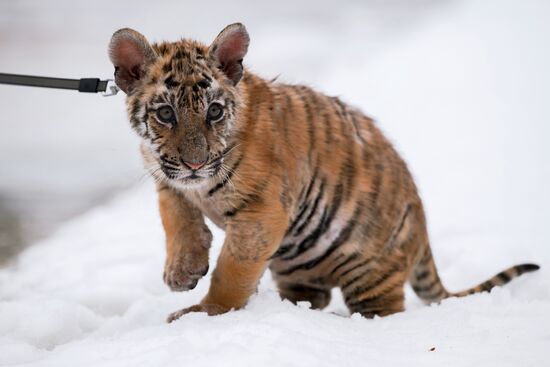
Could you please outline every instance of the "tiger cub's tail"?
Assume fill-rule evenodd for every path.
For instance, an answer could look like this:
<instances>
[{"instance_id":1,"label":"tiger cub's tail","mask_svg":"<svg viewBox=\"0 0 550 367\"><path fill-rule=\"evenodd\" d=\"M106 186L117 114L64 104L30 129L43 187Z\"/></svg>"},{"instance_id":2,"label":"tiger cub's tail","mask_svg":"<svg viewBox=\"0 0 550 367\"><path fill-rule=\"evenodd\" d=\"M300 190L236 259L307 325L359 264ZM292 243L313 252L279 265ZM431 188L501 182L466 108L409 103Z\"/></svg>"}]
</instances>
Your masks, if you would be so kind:
<instances>
[{"instance_id":1,"label":"tiger cub's tail","mask_svg":"<svg viewBox=\"0 0 550 367\"><path fill-rule=\"evenodd\" d=\"M501 286L509 282L514 278L528 272L532 272L537 270L541 267L535 264L522 264L511 267L497 274L479 285L463 291L454 293L446 291L440 279L429 247L428 246L422 257L414 268L409 278L411 284L413 289L418 296L427 303L438 302L443 299L451 297L462 297L476 293L489 291L496 286Z\"/></svg>"}]
</instances>

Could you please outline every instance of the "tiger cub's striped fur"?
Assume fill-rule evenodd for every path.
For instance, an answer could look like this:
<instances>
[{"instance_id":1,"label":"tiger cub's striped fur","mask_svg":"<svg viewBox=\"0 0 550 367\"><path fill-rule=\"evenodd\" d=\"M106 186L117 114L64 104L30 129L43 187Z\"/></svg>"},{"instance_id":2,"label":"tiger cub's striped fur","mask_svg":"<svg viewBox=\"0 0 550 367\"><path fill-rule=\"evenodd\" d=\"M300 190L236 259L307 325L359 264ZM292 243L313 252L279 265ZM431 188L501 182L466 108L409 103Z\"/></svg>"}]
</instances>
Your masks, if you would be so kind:
<instances>
[{"instance_id":1,"label":"tiger cub's striped fur","mask_svg":"<svg viewBox=\"0 0 550 367\"><path fill-rule=\"evenodd\" d=\"M189 40L151 45L142 35L130 29L119 30L113 36L110 46L110 57L115 66L116 83L126 92L129 120L142 139L142 153L147 167L156 179L167 250L164 278L172 290L190 290L208 270L208 252L212 236L204 221L204 215L226 231L226 236L208 293L200 304L175 312L168 320L173 320L188 312L202 311L212 315L243 307L256 288L260 276L269 267L283 297L292 301L309 301L314 308L323 308L330 302L331 288L340 287L351 312L358 312L367 317L389 314L404 310L403 286L408 279L418 295L427 302L489 290L525 272L536 270L539 266L528 264L512 267L474 288L460 293L447 292L439 279L430 249L422 203L406 165L370 118L336 98L323 95L307 87L267 81L244 69L241 63L250 42L244 25L234 24L224 29L210 46Z\"/></svg>"}]
</instances>

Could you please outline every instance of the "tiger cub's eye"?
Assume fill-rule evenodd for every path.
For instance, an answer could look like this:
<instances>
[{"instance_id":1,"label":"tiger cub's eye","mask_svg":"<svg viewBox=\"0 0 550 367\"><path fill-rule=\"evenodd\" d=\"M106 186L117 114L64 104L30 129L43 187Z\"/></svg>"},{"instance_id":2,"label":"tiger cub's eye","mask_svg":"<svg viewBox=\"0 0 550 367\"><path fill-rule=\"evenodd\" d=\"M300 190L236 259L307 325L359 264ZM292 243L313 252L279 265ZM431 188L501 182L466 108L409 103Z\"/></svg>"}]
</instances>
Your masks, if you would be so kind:
<instances>
[{"instance_id":1,"label":"tiger cub's eye","mask_svg":"<svg viewBox=\"0 0 550 367\"><path fill-rule=\"evenodd\" d=\"M223 106L218 103L212 103L209 107L207 113L207 120L210 122L216 122L220 120L223 117L224 113Z\"/></svg>"},{"instance_id":2,"label":"tiger cub's eye","mask_svg":"<svg viewBox=\"0 0 550 367\"><path fill-rule=\"evenodd\" d=\"M175 123L176 119L175 118L175 114L173 110L170 106L163 106L157 110L157 116L160 121L166 123Z\"/></svg>"}]
</instances>

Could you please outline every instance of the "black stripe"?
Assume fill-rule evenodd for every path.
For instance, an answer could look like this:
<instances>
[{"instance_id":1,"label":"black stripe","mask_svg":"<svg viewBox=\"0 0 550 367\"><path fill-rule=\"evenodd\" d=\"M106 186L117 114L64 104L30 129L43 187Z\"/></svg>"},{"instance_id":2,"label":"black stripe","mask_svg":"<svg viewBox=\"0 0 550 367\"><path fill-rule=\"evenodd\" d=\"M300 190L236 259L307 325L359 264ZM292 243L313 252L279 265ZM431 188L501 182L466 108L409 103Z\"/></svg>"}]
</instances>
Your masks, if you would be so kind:
<instances>
[{"instance_id":1,"label":"black stripe","mask_svg":"<svg viewBox=\"0 0 550 367\"><path fill-rule=\"evenodd\" d=\"M175 81L173 78L173 76L168 76L164 81L165 85L169 88L171 88L176 87L180 85L180 83Z\"/></svg>"},{"instance_id":2,"label":"black stripe","mask_svg":"<svg viewBox=\"0 0 550 367\"><path fill-rule=\"evenodd\" d=\"M342 163L339 176L345 178L344 193L344 199L347 200L350 198L353 193L355 177L355 171L354 158L352 150L352 142L348 142L346 145L346 160Z\"/></svg>"},{"instance_id":3,"label":"black stripe","mask_svg":"<svg viewBox=\"0 0 550 367\"><path fill-rule=\"evenodd\" d=\"M322 111L322 120L323 120L325 152L328 153L332 148L331 143L333 139L332 128L332 123L333 121L331 113L331 108L330 99L325 96L316 95L316 100L320 106L317 111ZM319 119L321 116L319 113Z\"/></svg>"},{"instance_id":4,"label":"black stripe","mask_svg":"<svg viewBox=\"0 0 550 367\"><path fill-rule=\"evenodd\" d=\"M346 282L340 287L342 290L343 291L347 288L352 285L359 280L372 271L372 269L367 269ZM359 267L363 265L361 264L362 265L354 266L353 268L346 272L347 273L348 273L353 270L358 268Z\"/></svg>"},{"instance_id":5,"label":"black stripe","mask_svg":"<svg viewBox=\"0 0 550 367\"><path fill-rule=\"evenodd\" d=\"M348 257L348 255L343 253L339 253L338 255L333 258L330 264L331 267L334 268L334 264L338 264L336 266L339 264L341 259L343 258L345 262ZM313 278L319 281L316 282L321 282L322 277L318 277L320 278ZM331 272L327 274L332 274L332 272Z\"/></svg>"},{"instance_id":6,"label":"black stripe","mask_svg":"<svg viewBox=\"0 0 550 367\"><path fill-rule=\"evenodd\" d=\"M308 207L309 201L308 199L317 178L318 172L319 170L318 165L315 169L307 188L305 195L300 199L299 212L295 219L293 221L288 229L287 228L286 234L291 233L296 225L297 225L301 218L305 213Z\"/></svg>"},{"instance_id":7,"label":"black stripe","mask_svg":"<svg viewBox=\"0 0 550 367\"><path fill-rule=\"evenodd\" d=\"M332 133L332 122L331 117L327 111L325 111L323 115L324 124L325 130L325 148L331 149L331 143L333 138Z\"/></svg>"},{"instance_id":8,"label":"black stripe","mask_svg":"<svg viewBox=\"0 0 550 367\"><path fill-rule=\"evenodd\" d=\"M361 263L355 265L343 272L339 277L342 278L354 271L365 266L371 262L371 259L367 259L367 260ZM365 273L369 272L368 271L368 270L364 272ZM360 276L362 276L361 274Z\"/></svg>"},{"instance_id":9,"label":"black stripe","mask_svg":"<svg viewBox=\"0 0 550 367\"><path fill-rule=\"evenodd\" d=\"M360 256L356 253L354 253L349 256L343 261L335 267L334 267L330 273L330 275L332 275L337 271L351 262L358 258Z\"/></svg>"},{"instance_id":10,"label":"black stripe","mask_svg":"<svg viewBox=\"0 0 550 367\"><path fill-rule=\"evenodd\" d=\"M183 50L182 49L178 49L173 56L173 58L177 59L181 59L187 57L187 53Z\"/></svg>"},{"instance_id":11,"label":"black stripe","mask_svg":"<svg viewBox=\"0 0 550 367\"><path fill-rule=\"evenodd\" d=\"M518 274L519 275L520 275L526 272L530 272L535 271L540 269L540 266L535 264L522 264L514 267L517 270Z\"/></svg>"},{"instance_id":12,"label":"black stripe","mask_svg":"<svg viewBox=\"0 0 550 367\"><path fill-rule=\"evenodd\" d=\"M178 104L186 104L186 105L191 103L190 100L190 94L187 87L184 85L179 88L176 90L177 96Z\"/></svg>"},{"instance_id":13,"label":"black stripe","mask_svg":"<svg viewBox=\"0 0 550 367\"><path fill-rule=\"evenodd\" d=\"M363 301L357 302L352 305L347 305L353 313L358 312L364 317L368 318L372 318L376 315L380 313L388 310L388 305L394 302L398 302L403 300L403 296L399 294L400 295L396 295L379 299L367 299Z\"/></svg>"},{"instance_id":14,"label":"black stripe","mask_svg":"<svg viewBox=\"0 0 550 367\"><path fill-rule=\"evenodd\" d=\"M392 237L396 238L399 234L403 228L405 221L409 213L410 209L410 205L408 204L405 210L405 212L396 231L394 236Z\"/></svg>"},{"instance_id":15,"label":"black stripe","mask_svg":"<svg viewBox=\"0 0 550 367\"><path fill-rule=\"evenodd\" d=\"M137 118L138 113L142 106L138 98L142 97L140 96L136 96L136 99L135 97L134 102L130 108L130 114L133 118L134 117L139 120L138 116ZM147 111L147 108L146 109Z\"/></svg>"},{"instance_id":16,"label":"black stripe","mask_svg":"<svg viewBox=\"0 0 550 367\"><path fill-rule=\"evenodd\" d=\"M398 265L394 265L390 270L377 279L377 281L371 284L364 286L356 288L351 292L345 292L346 289L354 283L347 284L347 287L342 286L342 290L345 294L345 299L347 303L350 300L355 298L360 295L379 286L389 279L393 275L402 270L402 266Z\"/></svg>"},{"instance_id":17,"label":"black stripe","mask_svg":"<svg viewBox=\"0 0 550 367\"><path fill-rule=\"evenodd\" d=\"M331 100L333 103L333 107L335 111L343 121L344 120L346 119L346 107L344 103L337 97L331 97ZM334 105L335 103L336 105L335 107Z\"/></svg>"},{"instance_id":18,"label":"black stripe","mask_svg":"<svg viewBox=\"0 0 550 367\"><path fill-rule=\"evenodd\" d=\"M293 273L299 270L308 270L313 268L322 262L331 255L344 243L349 239L357 222L358 217L361 213L362 205L358 205L352 217L348 222L346 226L341 230L338 236L329 247L324 254L313 259L305 263L294 266L284 271L277 273L280 275L288 275Z\"/></svg>"},{"instance_id":19,"label":"black stripe","mask_svg":"<svg viewBox=\"0 0 550 367\"><path fill-rule=\"evenodd\" d=\"M307 203L309 196L312 190L318 175L319 171L319 167L317 165L314 170L314 172L311 179L306 191L305 195L303 199L303 203L300 205L304 205L304 203Z\"/></svg>"},{"instance_id":20,"label":"black stripe","mask_svg":"<svg viewBox=\"0 0 550 367\"><path fill-rule=\"evenodd\" d=\"M358 306L365 303L370 303L371 307L377 301L382 301L382 303L386 303L389 301L384 296L389 294L397 288L402 286L401 284L397 283L381 292L371 296L352 302L352 298L348 299L346 296L346 303L348 307L354 309ZM400 298L403 296L399 295L398 297ZM361 294L356 295L360 296Z\"/></svg>"},{"instance_id":21,"label":"black stripe","mask_svg":"<svg viewBox=\"0 0 550 367\"><path fill-rule=\"evenodd\" d=\"M200 56L205 56L205 52L204 51L200 46L196 46L195 49L196 54Z\"/></svg>"},{"instance_id":22,"label":"black stripe","mask_svg":"<svg viewBox=\"0 0 550 367\"><path fill-rule=\"evenodd\" d=\"M172 70L172 64L173 63L169 62L163 65L163 73L170 73Z\"/></svg>"},{"instance_id":23,"label":"black stripe","mask_svg":"<svg viewBox=\"0 0 550 367\"><path fill-rule=\"evenodd\" d=\"M208 80L204 79L202 80L200 80L197 84L197 86L203 89L206 89L210 87L210 82Z\"/></svg>"},{"instance_id":24,"label":"black stripe","mask_svg":"<svg viewBox=\"0 0 550 367\"><path fill-rule=\"evenodd\" d=\"M323 179L321 183L319 188L319 192L308 215L300 226L297 227L295 233L294 231L294 236L298 236L303 230L307 225L315 213L317 209L319 203L324 194L325 180Z\"/></svg>"},{"instance_id":25,"label":"black stripe","mask_svg":"<svg viewBox=\"0 0 550 367\"><path fill-rule=\"evenodd\" d=\"M339 208L342 201L342 193L341 184L338 184L335 189L334 194L334 198L331 205L330 209L326 206L321 217L319 225L298 245L297 250L293 255L283 258L283 260L291 260L299 256L309 249L315 245L320 236L324 234L329 228L331 223L335 216Z\"/></svg>"},{"instance_id":26,"label":"black stripe","mask_svg":"<svg viewBox=\"0 0 550 367\"><path fill-rule=\"evenodd\" d=\"M309 139L308 154L308 159L310 163L312 160L312 153L314 148L315 138L315 133L313 123L313 116L307 98L300 92L306 93L310 93L310 90L305 87L299 87L298 95L301 100L303 104L304 111L306 115L307 129Z\"/></svg>"},{"instance_id":27,"label":"black stripe","mask_svg":"<svg viewBox=\"0 0 550 367\"><path fill-rule=\"evenodd\" d=\"M180 170L180 169L176 167L176 168L164 165L161 165L161 169L165 172L168 173L172 173L179 172Z\"/></svg>"},{"instance_id":28,"label":"black stripe","mask_svg":"<svg viewBox=\"0 0 550 367\"><path fill-rule=\"evenodd\" d=\"M286 235L290 234L293 230L295 226L299 223L302 217L305 213L307 210L309 206L307 204L302 207L301 208L298 214L289 227L286 232Z\"/></svg>"},{"instance_id":29,"label":"black stripe","mask_svg":"<svg viewBox=\"0 0 550 367\"><path fill-rule=\"evenodd\" d=\"M340 172L340 176L345 178L345 183L344 188L345 190L344 199L348 200L353 193L355 177L355 161L354 150L355 142L353 136L350 132L349 126L347 122L347 113L344 106L341 107L345 114L341 117L340 121L342 136L345 140L344 146L345 154L345 159L341 166Z\"/></svg>"},{"instance_id":30,"label":"black stripe","mask_svg":"<svg viewBox=\"0 0 550 367\"><path fill-rule=\"evenodd\" d=\"M489 291L496 285L491 281L490 280L483 282L480 286L480 287L482 290L483 291Z\"/></svg>"},{"instance_id":31,"label":"black stripe","mask_svg":"<svg viewBox=\"0 0 550 367\"><path fill-rule=\"evenodd\" d=\"M237 207L231 210L226 211L224 214L225 217L231 217L235 216L237 212L243 209L246 205L247 204L243 202Z\"/></svg>"},{"instance_id":32,"label":"black stripe","mask_svg":"<svg viewBox=\"0 0 550 367\"><path fill-rule=\"evenodd\" d=\"M370 193L369 191L369 195L370 207L374 209L376 208L375 206L377 202L378 197L380 193L380 188L382 183L384 167L381 163L376 163L375 166L374 178Z\"/></svg>"},{"instance_id":33,"label":"black stripe","mask_svg":"<svg viewBox=\"0 0 550 367\"><path fill-rule=\"evenodd\" d=\"M420 282L428 277L431 273L430 271L426 270L423 271L417 274L415 272L415 277L416 281Z\"/></svg>"},{"instance_id":34,"label":"black stripe","mask_svg":"<svg viewBox=\"0 0 550 367\"><path fill-rule=\"evenodd\" d=\"M209 196L211 196L216 192L225 186L229 181L233 175L235 170L239 167L240 163L241 163L242 157L239 157L238 159L232 167L224 178L214 187L209 190L207 194Z\"/></svg>"},{"instance_id":35,"label":"black stripe","mask_svg":"<svg viewBox=\"0 0 550 367\"><path fill-rule=\"evenodd\" d=\"M164 43L157 46L158 52L158 53L163 54L165 54L166 53L168 49L167 50L167 45Z\"/></svg>"},{"instance_id":36,"label":"black stripe","mask_svg":"<svg viewBox=\"0 0 550 367\"><path fill-rule=\"evenodd\" d=\"M167 156L164 154L160 156L161 162L167 165L171 165L177 167L179 167L178 162L175 160L171 159Z\"/></svg>"},{"instance_id":37,"label":"black stripe","mask_svg":"<svg viewBox=\"0 0 550 367\"><path fill-rule=\"evenodd\" d=\"M283 93L285 97L286 107L286 112L283 116L282 120L283 130L285 141L288 145L289 143L289 136L288 125L290 122L288 117L287 119L287 115L290 116L290 119L294 116L291 96L285 91L283 89Z\"/></svg>"},{"instance_id":38,"label":"black stripe","mask_svg":"<svg viewBox=\"0 0 550 367\"><path fill-rule=\"evenodd\" d=\"M508 283L511 279L511 278L507 273L506 271L499 273L497 276L500 281L505 284L506 283Z\"/></svg>"},{"instance_id":39,"label":"black stripe","mask_svg":"<svg viewBox=\"0 0 550 367\"><path fill-rule=\"evenodd\" d=\"M278 248L276 252L272 255L270 259L273 259L281 256L287 253L292 249L293 249L295 245L293 244L289 244L287 245L283 245Z\"/></svg>"},{"instance_id":40,"label":"black stripe","mask_svg":"<svg viewBox=\"0 0 550 367\"><path fill-rule=\"evenodd\" d=\"M314 246L320 236L327 231L330 223L329 218L329 208L325 207L322 214L321 219L318 226L297 246L297 251L289 256L283 257L283 260L288 261L296 258L302 254L310 248Z\"/></svg>"},{"instance_id":41,"label":"black stripe","mask_svg":"<svg viewBox=\"0 0 550 367\"><path fill-rule=\"evenodd\" d=\"M149 112L145 109L141 118L141 120L145 127L145 135L147 136L149 135L149 131L148 116Z\"/></svg>"},{"instance_id":42,"label":"black stripe","mask_svg":"<svg viewBox=\"0 0 550 367\"><path fill-rule=\"evenodd\" d=\"M163 94L165 98L166 99L168 100L170 105L175 106L176 106L177 102L176 94L174 93L166 93L164 94Z\"/></svg>"}]
</instances>

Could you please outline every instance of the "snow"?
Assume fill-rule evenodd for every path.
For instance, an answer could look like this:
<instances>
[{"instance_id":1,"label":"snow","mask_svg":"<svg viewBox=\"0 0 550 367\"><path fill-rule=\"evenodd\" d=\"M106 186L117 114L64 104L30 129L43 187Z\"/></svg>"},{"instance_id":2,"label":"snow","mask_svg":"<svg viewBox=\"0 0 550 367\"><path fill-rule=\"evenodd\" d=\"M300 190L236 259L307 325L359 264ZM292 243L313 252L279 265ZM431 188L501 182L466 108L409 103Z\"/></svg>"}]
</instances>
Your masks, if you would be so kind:
<instances>
[{"instance_id":1,"label":"snow","mask_svg":"<svg viewBox=\"0 0 550 367\"><path fill-rule=\"evenodd\" d=\"M357 315L349 316L337 291L327 311L311 311L303 304L296 306L279 299L268 272L263 276L258 292L244 309L215 317L192 313L169 325L164 322L170 312L199 302L208 289L209 274L190 292L172 294L162 282L164 240L153 185L147 179L110 202L66 223L48 238L26 249L13 265L0 270L0 365L53 366L177 366L185 365L202 366L319 366L352 365L469 366L473 365L524 366L545 366L550 342L550 253L547 233L550 203L550 149L546 141L550 134L549 88L550 40L549 4L542 1L475 1L452 2L403 37L397 38L374 59L357 45L364 36L357 32L361 12L350 12L348 25L341 21L344 40L336 53L310 67L297 66L286 80L307 81L329 94L336 94L373 115L409 163L426 204L434 255L444 283L452 291L472 286L508 266L529 261L543 266L539 272L524 276L488 294L445 300L440 305L424 306L407 287L407 311L389 317L366 320ZM279 33L257 26L260 39L273 41L274 52L263 46L247 58L247 63L266 77L302 57L324 57L319 37L305 29L297 40L312 47L292 48L293 55L280 53L284 43L298 26L292 23ZM211 270L222 243L224 233L212 226L215 238L211 254ZM341 35L325 30L326 41L336 42ZM347 5L350 11L361 8L356 3ZM146 25L151 34L156 24Z\"/></svg>"},{"instance_id":2,"label":"snow","mask_svg":"<svg viewBox=\"0 0 550 367\"><path fill-rule=\"evenodd\" d=\"M347 316L342 300L338 298L325 312L308 310L308 303L295 306L279 299L268 273L263 278L258 292L245 309L216 317L209 317L203 314L190 314L171 324L164 323L168 313L199 301L208 288L208 274L191 293L170 293L162 282L163 234L157 213L154 190L149 182L126 193L112 202L68 223L49 239L30 248L21 255L17 265L0 273L0 365L11 365L26 362L33 366L68 365L96 366L149 365L194 365L198 366L237 365L295 366L350 364L399 365L405 361L410 365L473 364L488 365L499 359L499 365L542 365L548 345L548 275L542 272L513 282L508 287L462 299L448 299L438 306L425 307L408 291L408 310L404 313L372 320L363 319L359 315ZM452 273L460 282L464 272L470 270L478 281L488 272L500 270L490 262L492 248L481 248L479 255L486 267L477 271L470 267L471 259L459 257L445 267L445 275ZM218 254L223 238L222 231L214 229L213 255ZM435 255L446 255L437 245Z\"/></svg>"}]
</instances>

